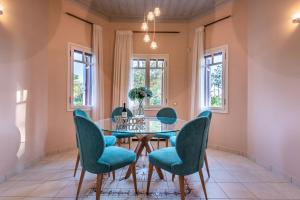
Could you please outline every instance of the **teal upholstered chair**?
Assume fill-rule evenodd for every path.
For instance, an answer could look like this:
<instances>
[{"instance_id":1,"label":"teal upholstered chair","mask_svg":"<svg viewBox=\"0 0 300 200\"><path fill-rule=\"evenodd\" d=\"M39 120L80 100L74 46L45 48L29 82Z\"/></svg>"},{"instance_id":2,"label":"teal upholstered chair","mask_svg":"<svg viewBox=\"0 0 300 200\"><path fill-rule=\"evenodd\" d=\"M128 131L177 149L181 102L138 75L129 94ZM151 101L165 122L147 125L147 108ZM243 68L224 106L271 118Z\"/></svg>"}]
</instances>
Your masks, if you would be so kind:
<instances>
[{"instance_id":1,"label":"teal upholstered chair","mask_svg":"<svg viewBox=\"0 0 300 200\"><path fill-rule=\"evenodd\" d=\"M80 116L88 119L91 120L90 116L84 111L80 109L75 109L73 112L73 117L78 116ZM111 146L115 145L116 141L116 137L114 136L104 136L106 146ZM78 151L77 158L74 171L74 176L75 178L78 167L80 158L80 153L78 149ZM76 134L76 140L77 148L79 147L78 145L78 141L77 136Z\"/></svg>"},{"instance_id":2,"label":"teal upholstered chair","mask_svg":"<svg viewBox=\"0 0 300 200\"><path fill-rule=\"evenodd\" d=\"M131 138L136 136L135 135L134 133L125 133L113 132L112 135L116 137L118 141L117 142L117 143L119 147L121 143L121 139L128 138L129 148L130 150L131 146ZM122 113L123 107L118 107L114 109L111 114L111 118L114 122L115 120L115 116L119 116L123 114ZM133 117L133 115L130 109L126 108L127 112L127 116L129 117Z\"/></svg>"},{"instance_id":3,"label":"teal upholstered chair","mask_svg":"<svg viewBox=\"0 0 300 200\"><path fill-rule=\"evenodd\" d=\"M212 117L212 112L208 110L206 111L204 111L200 113L197 117L207 117L209 120L208 126L206 132L207 130L207 134L209 137L209 130ZM209 177L210 177L210 173L208 164L208 160L207 155L205 150L205 153L204 158L207 172ZM173 136L170 138L170 142L172 146L176 146L176 136ZM208 138L207 136L206 144L206 148L207 148L208 142ZM174 176L172 178L174 181Z\"/></svg>"},{"instance_id":4,"label":"teal upholstered chair","mask_svg":"<svg viewBox=\"0 0 300 200\"><path fill-rule=\"evenodd\" d=\"M197 172L200 176L200 178L205 196L207 198L206 190L202 170L206 145L207 135L206 129L209 123L207 117L201 117L193 120L189 122L182 128L177 137L176 147L169 147L160 149L154 151L149 154L149 170L148 175L147 194L149 194L149 189L153 170L153 166L163 169L173 174L179 175L180 190L181 194L181 199L185 199L184 186L184 176L192 174Z\"/></svg>"},{"instance_id":5,"label":"teal upholstered chair","mask_svg":"<svg viewBox=\"0 0 300 200\"><path fill-rule=\"evenodd\" d=\"M97 174L96 195L96 200L100 200L100 195L102 183L103 175L105 173L109 173L126 166L130 165L132 172L134 183L134 188L137 195L136 174L135 169L136 155L133 151L123 148L115 146L111 146L107 147L105 144L105 140L102 132L96 124L90 120L86 118L79 116L75 116L76 131L78 140L80 155L81 155L80 160L82 168L79 184L78 186L76 199L78 199L79 194L85 172L87 171L94 174Z\"/></svg>"},{"instance_id":6,"label":"teal upholstered chair","mask_svg":"<svg viewBox=\"0 0 300 200\"><path fill-rule=\"evenodd\" d=\"M175 109L169 107L165 107L161 109L160 109L157 114L156 117L161 121L166 124L172 124L176 122L177 118L177 114L175 110ZM159 149L159 140L161 139L165 139L166 143L166 147L168 147L168 142L171 136L176 136L176 133L174 132L169 132L167 133L163 133L155 134L155 136L158 140L157 141L157 146Z\"/></svg>"}]
</instances>

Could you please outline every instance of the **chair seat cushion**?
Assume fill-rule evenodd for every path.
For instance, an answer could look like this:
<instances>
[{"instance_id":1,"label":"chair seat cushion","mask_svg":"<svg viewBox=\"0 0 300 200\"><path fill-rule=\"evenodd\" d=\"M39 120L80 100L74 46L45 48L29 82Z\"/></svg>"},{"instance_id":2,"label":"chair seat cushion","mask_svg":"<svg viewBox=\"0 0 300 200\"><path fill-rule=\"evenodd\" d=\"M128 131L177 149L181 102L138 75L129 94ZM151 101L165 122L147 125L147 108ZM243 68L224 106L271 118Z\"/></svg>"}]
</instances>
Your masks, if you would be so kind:
<instances>
[{"instance_id":1,"label":"chair seat cushion","mask_svg":"<svg viewBox=\"0 0 300 200\"><path fill-rule=\"evenodd\" d=\"M118 169L128 165L136 161L136 155L133 151L123 148L115 146L110 146L105 148L103 153L97 162L100 164L105 165L108 167L108 171L110 171Z\"/></svg>"},{"instance_id":2,"label":"chair seat cushion","mask_svg":"<svg viewBox=\"0 0 300 200\"><path fill-rule=\"evenodd\" d=\"M177 146L176 145L176 139L177 137L176 136L172 136L171 138L170 136L170 142L173 147Z\"/></svg>"},{"instance_id":3,"label":"chair seat cushion","mask_svg":"<svg viewBox=\"0 0 300 200\"><path fill-rule=\"evenodd\" d=\"M115 145L116 141L116 137L114 136L104 136L105 142L106 147Z\"/></svg>"},{"instance_id":4,"label":"chair seat cushion","mask_svg":"<svg viewBox=\"0 0 300 200\"><path fill-rule=\"evenodd\" d=\"M176 136L176 133L174 132L169 132L165 133L159 133L155 134L154 138L155 137L157 138L168 139L173 136Z\"/></svg>"},{"instance_id":5,"label":"chair seat cushion","mask_svg":"<svg viewBox=\"0 0 300 200\"><path fill-rule=\"evenodd\" d=\"M182 162L177 153L175 147L167 147L169 148L164 148L157 150L154 151L149 154L149 159L150 163L154 165L167 171L172 172L172 168L174 165L178 165L182 163Z\"/></svg>"},{"instance_id":6,"label":"chair seat cushion","mask_svg":"<svg viewBox=\"0 0 300 200\"><path fill-rule=\"evenodd\" d=\"M117 132L113 132L112 135L119 139L122 138L134 137L136 135L133 133L127 133L123 132L125 133Z\"/></svg>"}]
</instances>

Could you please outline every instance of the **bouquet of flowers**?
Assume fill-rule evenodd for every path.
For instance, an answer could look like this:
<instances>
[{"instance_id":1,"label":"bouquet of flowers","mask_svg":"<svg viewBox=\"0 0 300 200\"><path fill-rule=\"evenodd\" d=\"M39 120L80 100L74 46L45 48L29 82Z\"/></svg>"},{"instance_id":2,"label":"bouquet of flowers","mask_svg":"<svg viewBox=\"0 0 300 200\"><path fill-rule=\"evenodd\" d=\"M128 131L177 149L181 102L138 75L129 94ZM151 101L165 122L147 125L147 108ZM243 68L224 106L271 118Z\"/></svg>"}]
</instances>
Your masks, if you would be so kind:
<instances>
[{"instance_id":1,"label":"bouquet of flowers","mask_svg":"<svg viewBox=\"0 0 300 200\"><path fill-rule=\"evenodd\" d=\"M143 98L151 98L153 94L151 90L145 87L137 87L139 88L134 88L130 90L128 95L130 99L134 101L135 100L139 100L137 101L141 102L145 99Z\"/></svg>"}]
</instances>

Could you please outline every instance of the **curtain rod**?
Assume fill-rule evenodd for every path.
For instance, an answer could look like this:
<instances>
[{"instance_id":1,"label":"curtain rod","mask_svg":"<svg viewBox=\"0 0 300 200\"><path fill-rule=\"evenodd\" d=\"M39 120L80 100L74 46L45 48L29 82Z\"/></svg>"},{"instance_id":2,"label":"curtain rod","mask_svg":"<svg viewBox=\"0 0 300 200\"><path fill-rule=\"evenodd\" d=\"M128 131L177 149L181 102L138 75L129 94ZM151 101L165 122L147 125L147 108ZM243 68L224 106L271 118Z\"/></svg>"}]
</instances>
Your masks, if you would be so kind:
<instances>
[{"instance_id":1,"label":"curtain rod","mask_svg":"<svg viewBox=\"0 0 300 200\"><path fill-rule=\"evenodd\" d=\"M71 13L67 12L64 14L66 14L77 19L82 21L91 25L95 24L89 21L79 17Z\"/></svg>"},{"instance_id":2,"label":"curtain rod","mask_svg":"<svg viewBox=\"0 0 300 200\"><path fill-rule=\"evenodd\" d=\"M177 31L155 31L155 33L162 34L178 34L181 32ZM133 33L145 33L145 31L133 31ZM148 33L154 33L154 31L148 31Z\"/></svg>"},{"instance_id":3,"label":"curtain rod","mask_svg":"<svg viewBox=\"0 0 300 200\"><path fill-rule=\"evenodd\" d=\"M204 27L207 27L214 24L227 19L233 16L229 15L227 16L217 20L204 25Z\"/></svg>"}]
</instances>

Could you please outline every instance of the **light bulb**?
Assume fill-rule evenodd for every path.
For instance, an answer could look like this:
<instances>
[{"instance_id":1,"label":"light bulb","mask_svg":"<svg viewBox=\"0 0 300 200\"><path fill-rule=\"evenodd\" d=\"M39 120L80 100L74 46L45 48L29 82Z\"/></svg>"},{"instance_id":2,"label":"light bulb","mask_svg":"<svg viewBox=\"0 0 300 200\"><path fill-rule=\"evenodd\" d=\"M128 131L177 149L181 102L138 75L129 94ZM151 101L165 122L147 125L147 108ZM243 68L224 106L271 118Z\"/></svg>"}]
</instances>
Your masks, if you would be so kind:
<instances>
[{"instance_id":1,"label":"light bulb","mask_svg":"<svg viewBox=\"0 0 300 200\"><path fill-rule=\"evenodd\" d=\"M150 41L150 37L148 33L146 34L145 35L143 39L145 43L148 43Z\"/></svg>"},{"instance_id":2,"label":"light bulb","mask_svg":"<svg viewBox=\"0 0 300 200\"><path fill-rule=\"evenodd\" d=\"M147 31L148 29L148 25L145 21L144 23L143 21L141 29L144 31Z\"/></svg>"},{"instance_id":3,"label":"light bulb","mask_svg":"<svg viewBox=\"0 0 300 200\"><path fill-rule=\"evenodd\" d=\"M152 41L150 47L153 49L157 49L157 43L154 41Z\"/></svg>"},{"instance_id":4,"label":"light bulb","mask_svg":"<svg viewBox=\"0 0 300 200\"><path fill-rule=\"evenodd\" d=\"M3 12L4 8L0 3L0 15L3 15Z\"/></svg>"},{"instance_id":5,"label":"light bulb","mask_svg":"<svg viewBox=\"0 0 300 200\"><path fill-rule=\"evenodd\" d=\"M150 11L147 16L147 19L150 21L154 20L154 16L155 17L153 12L151 11Z\"/></svg>"},{"instance_id":6,"label":"light bulb","mask_svg":"<svg viewBox=\"0 0 300 200\"><path fill-rule=\"evenodd\" d=\"M294 14L293 18L293 22L296 23L300 23L300 13L295 13L297 14Z\"/></svg>"},{"instance_id":7,"label":"light bulb","mask_svg":"<svg viewBox=\"0 0 300 200\"><path fill-rule=\"evenodd\" d=\"M161 12L159 7L156 7L154 10L154 14L156 17L160 16Z\"/></svg>"}]
</instances>

